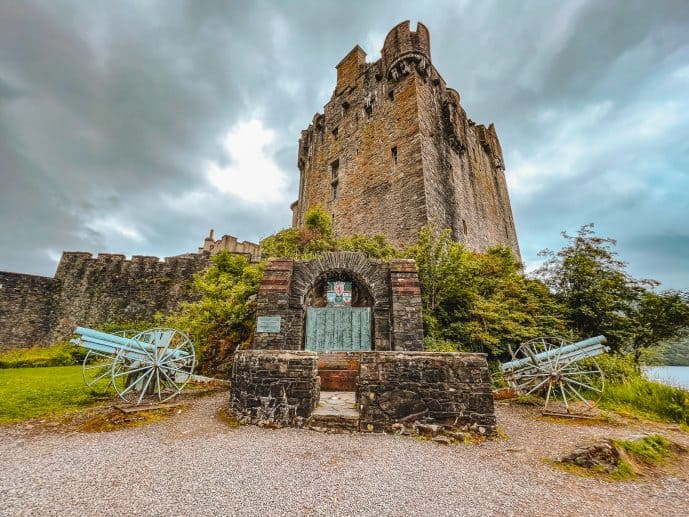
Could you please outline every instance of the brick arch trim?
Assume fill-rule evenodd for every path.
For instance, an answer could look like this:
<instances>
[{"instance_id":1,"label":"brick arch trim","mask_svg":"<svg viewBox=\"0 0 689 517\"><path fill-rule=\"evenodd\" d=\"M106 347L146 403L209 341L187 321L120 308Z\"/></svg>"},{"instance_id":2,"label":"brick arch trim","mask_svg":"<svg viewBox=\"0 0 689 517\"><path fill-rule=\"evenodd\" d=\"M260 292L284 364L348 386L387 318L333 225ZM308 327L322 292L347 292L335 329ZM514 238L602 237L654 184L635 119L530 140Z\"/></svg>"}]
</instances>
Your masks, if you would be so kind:
<instances>
[{"instance_id":1,"label":"brick arch trim","mask_svg":"<svg viewBox=\"0 0 689 517\"><path fill-rule=\"evenodd\" d=\"M373 301L373 310L388 309L390 304L389 267L385 262L368 259L365 254L357 252L330 252L309 261L296 263L292 274L289 304L292 308L304 307L306 295L311 291L318 282L328 275L337 272L343 272L349 274L363 287L367 289Z\"/></svg>"}]
</instances>

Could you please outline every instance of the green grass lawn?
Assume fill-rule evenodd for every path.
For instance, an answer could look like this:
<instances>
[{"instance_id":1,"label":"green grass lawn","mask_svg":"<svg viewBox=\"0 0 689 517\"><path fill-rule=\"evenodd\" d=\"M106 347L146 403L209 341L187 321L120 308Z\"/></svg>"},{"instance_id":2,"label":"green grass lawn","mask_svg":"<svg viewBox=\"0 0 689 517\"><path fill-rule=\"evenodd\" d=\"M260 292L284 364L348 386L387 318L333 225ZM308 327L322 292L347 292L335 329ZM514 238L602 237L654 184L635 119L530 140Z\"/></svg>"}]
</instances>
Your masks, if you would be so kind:
<instances>
[{"instance_id":1,"label":"green grass lawn","mask_svg":"<svg viewBox=\"0 0 689 517\"><path fill-rule=\"evenodd\" d=\"M95 402L94 396L84 383L81 371L81 366L62 366L58 367L0 369L0 424L12 423L27 419L50 415L57 415L89 405Z\"/></svg>"}]
</instances>

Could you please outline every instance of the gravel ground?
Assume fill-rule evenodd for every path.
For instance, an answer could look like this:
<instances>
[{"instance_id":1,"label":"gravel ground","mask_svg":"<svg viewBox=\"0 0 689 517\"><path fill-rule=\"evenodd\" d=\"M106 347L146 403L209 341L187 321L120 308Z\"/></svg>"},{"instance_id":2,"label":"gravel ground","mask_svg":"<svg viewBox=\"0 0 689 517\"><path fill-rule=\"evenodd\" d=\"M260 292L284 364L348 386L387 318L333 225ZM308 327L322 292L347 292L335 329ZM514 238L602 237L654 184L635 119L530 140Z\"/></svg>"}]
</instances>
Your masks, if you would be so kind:
<instances>
[{"instance_id":1,"label":"gravel ground","mask_svg":"<svg viewBox=\"0 0 689 517\"><path fill-rule=\"evenodd\" d=\"M499 425L509 438L480 444L448 446L399 436L370 434L334 435L294 429L267 430L249 426L233 429L213 416L228 398L224 393L197 399L190 409L169 419L142 427L106 433L69 433L28 431L20 426L0 428L0 515L284 515L622 515L689 516L689 463L685 462L676 473L645 481L612 483L569 475L543 464L542 458L569 450L591 436L627 436L639 431L625 427L582 426L537 420L534 409L498 404ZM689 435L665 430L665 436L689 446Z\"/></svg>"}]
</instances>

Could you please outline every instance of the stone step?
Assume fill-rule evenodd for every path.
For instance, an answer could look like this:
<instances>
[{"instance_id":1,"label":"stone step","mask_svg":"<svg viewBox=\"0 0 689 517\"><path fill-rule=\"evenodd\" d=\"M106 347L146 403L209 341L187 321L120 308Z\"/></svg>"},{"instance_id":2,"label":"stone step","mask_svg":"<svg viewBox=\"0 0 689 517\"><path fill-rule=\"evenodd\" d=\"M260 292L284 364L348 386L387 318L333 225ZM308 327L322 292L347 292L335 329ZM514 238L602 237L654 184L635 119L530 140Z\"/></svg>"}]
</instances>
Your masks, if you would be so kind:
<instances>
[{"instance_id":1,"label":"stone step","mask_svg":"<svg viewBox=\"0 0 689 517\"><path fill-rule=\"evenodd\" d=\"M356 406L355 392L336 392L322 391L321 394L319 404L312 414L309 421L309 427L313 430L335 432L353 432L358 430L359 420L359 412Z\"/></svg>"}]
</instances>

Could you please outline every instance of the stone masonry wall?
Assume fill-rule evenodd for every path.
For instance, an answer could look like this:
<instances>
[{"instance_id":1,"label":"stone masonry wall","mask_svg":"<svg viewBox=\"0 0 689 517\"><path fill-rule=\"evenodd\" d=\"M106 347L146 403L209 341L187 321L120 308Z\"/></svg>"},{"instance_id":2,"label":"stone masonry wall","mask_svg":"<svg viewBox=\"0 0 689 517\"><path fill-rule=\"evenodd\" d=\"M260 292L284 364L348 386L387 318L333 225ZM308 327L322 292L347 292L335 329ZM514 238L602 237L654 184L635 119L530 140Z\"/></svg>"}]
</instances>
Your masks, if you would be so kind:
<instances>
[{"instance_id":1,"label":"stone masonry wall","mask_svg":"<svg viewBox=\"0 0 689 517\"><path fill-rule=\"evenodd\" d=\"M0 272L0 350L28 347L46 342L55 322L56 317L55 297L61 282L52 278L23 274Z\"/></svg>"},{"instance_id":2,"label":"stone masonry wall","mask_svg":"<svg viewBox=\"0 0 689 517\"><path fill-rule=\"evenodd\" d=\"M151 321L156 312L171 313L181 301L192 300L191 282L193 274L207 268L211 263L206 257L198 256L191 258L170 257L161 262L157 257L135 256L127 261L124 255L100 254L94 259L90 253L63 253L55 276L62 284L57 298L58 320L50 336L53 341L69 337L77 325L92 326L113 321Z\"/></svg>"},{"instance_id":3,"label":"stone masonry wall","mask_svg":"<svg viewBox=\"0 0 689 517\"><path fill-rule=\"evenodd\" d=\"M382 234L398 246L413 245L420 229L431 221L452 229L453 238L478 252L500 243L511 247L517 260L520 255L505 178L502 151L494 126L477 125L467 117L456 91L447 87L444 80L431 61L430 38L425 26L419 22L414 33L406 21L393 28L387 36L378 62L366 63L366 53L357 45L337 66L337 85L322 114L317 113L300 138L297 163L300 173L299 197L292 205L294 227L303 226L306 212L318 204L332 214L337 236L357 233L369 235Z\"/></svg>"},{"instance_id":4,"label":"stone masonry wall","mask_svg":"<svg viewBox=\"0 0 689 517\"><path fill-rule=\"evenodd\" d=\"M360 431L394 431L403 426L412 429L430 425L437 425L445 431L472 431L487 435L495 433L496 425L488 365L484 354L405 352L361 353L357 398L360 409Z\"/></svg>"},{"instance_id":5,"label":"stone masonry wall","mask_svg":"<svg viewBox=\"0 0 689 517\"><path fill-rule=\"evenodd\" d=\"M211 264L207 257L199 255L184 258L171 257L161 261L156 257L133 256L131 260L126 260L124 255L99 254L95 259L90 253L64 252L54 278L0 272L0 348L14 348L50 344L68 339L76 326L96 326L108 322L151 321L157 312L169 313L176 309L180 302L192 300L191 283L193 274L206 268Z\"/></svg>"},{"instance_id":6,"label":"stone masonry wall","mask_svg":"<svg viewBox=\"0 0 689 517\"><path fill-rule=\"evenodd\" d=\"M301 351L279 351L246 350L235 353L231 379L230 410L240 422L269 426L278 426L302 427L318 403L320 395L319 380L317 374L317 353Z\"/></svg>"}]
</instances>

